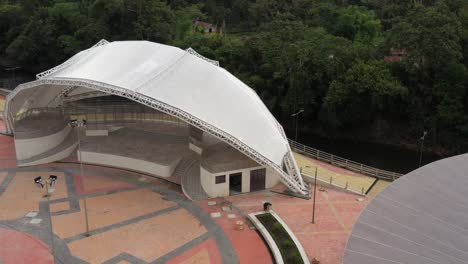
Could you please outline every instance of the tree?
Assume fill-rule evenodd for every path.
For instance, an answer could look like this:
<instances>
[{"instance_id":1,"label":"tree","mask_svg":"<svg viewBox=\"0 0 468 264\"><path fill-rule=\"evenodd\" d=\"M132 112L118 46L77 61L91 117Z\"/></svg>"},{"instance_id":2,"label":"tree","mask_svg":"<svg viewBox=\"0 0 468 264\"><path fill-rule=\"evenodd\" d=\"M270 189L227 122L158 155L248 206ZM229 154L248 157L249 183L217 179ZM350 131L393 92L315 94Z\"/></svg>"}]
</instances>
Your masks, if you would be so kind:
<instances>
[{"instance_id":1,"label":"tree","mask_svg":"<svg viewBox=\"0 0 468 264\"><path fill-rule=\"evenodd\" d=\"M407 50L408 54L406 60L409 69L427 71L428 74L432 74L438 69L452 62L457 61L462 57L460 42L460 24L455 14L451 13L447 6L443 2L439 2L436 6L427 7L419 6L413 10L400 22L393 27L389 32L388 45L395 48L403 48Z\"/></svg>"},{"instance_id":2,"label":"tree","mask_svg":"<svg viewBox=\"0 0 468 264\"><path fill-rule=\"evenodd\" d=\"M174 37L174 33L175 19L174 14L168 5L164 2L157 0L153 1L147 0L145 4L145 8L141 10L141 13L137 15L137 19L133 24L135 28L135 32L138 39L167 43Z\"/></svg>"},{"instance_id":3,"label":"tree","mask_svg":"<svg viewBox=\"0 0 468 264\"><path fill-rule=\"evenodd\" d=\"M342 10L338 17L337 22L335 28L335 33L340 36L345 37L351 40L356 41L367 44L375 44L381 36L381 24L379 19L378 19L373 11L370 11L363 7L357 6L348 6Z\"/></svg>"},{"instance_id":4,"label":"tree","mask_svg":"<svg viewBox=\"0 0 468 264\"><path fill-rule=\"evenodd\" d=\"M364 62L361 61L354 63L341 79L335 80L330 84L330 88L324 100L325 108L337 114L340 125L349 124L354 125L368 123L377 117L381 117L384 113L388 113L390 108L398 104L399 101L405 98L407 91L392 74L387 64L382 61L376 61Z\"/></svg>"}]
</instances>

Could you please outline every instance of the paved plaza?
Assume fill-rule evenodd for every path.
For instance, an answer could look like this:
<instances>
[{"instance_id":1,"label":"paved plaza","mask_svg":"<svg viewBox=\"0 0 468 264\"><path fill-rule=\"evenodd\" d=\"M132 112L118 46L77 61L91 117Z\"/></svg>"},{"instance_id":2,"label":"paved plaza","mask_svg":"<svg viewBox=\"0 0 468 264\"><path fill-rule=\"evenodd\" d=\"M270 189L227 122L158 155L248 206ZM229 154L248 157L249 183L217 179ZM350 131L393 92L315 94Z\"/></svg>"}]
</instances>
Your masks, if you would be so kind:
<instances>
[{"instance_id":1,"label":"paved plaza","mask_svg":"<svg viewBox=\"0 0 468 264\"><path fill-rule=\"evenodd\" d=\"M77 163L57 163L21 168L16 167L14 144L11 137L0 135L0 244L0 263L53 263L52 249L55 253L56 263L219 263L273 263L270 253L264 241L244 217L247 213L261 211L264 200L271 202L275 211L283 218L300 240L310 258L317 257L324 263L338 264L353 224L368 201L360 196L326 188L318 188L315 225L311 223L312 211L312 201L293 197L278 193L286 190L281 184L271 190L194 202L186 199L182 193L179 185L168 181L123 170L85 164L83 176ZM43 197L45 190L33 185L33 179L38 176L45 178L55 174L58 178L57 184L51 188L50 203ZM89 237L86 231L84 204L86 200L89 229ZM238 230L236 221L244 222L244 230ZM51 247L50 223L52 224L54 247ZM333 172L331 167L323 168Z\"/></svg>"}]
</instances>

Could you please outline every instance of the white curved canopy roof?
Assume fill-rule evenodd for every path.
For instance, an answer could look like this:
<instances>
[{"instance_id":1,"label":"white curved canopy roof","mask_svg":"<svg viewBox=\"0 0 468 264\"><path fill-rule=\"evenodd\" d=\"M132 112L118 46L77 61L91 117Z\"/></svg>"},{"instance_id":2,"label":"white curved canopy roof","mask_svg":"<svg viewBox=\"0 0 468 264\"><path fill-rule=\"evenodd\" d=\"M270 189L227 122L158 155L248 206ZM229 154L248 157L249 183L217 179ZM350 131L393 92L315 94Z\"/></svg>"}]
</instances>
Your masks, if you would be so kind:
<instances>
[{"instance_id":1,"label":"white curved canopy roof","mask_svg":"<svg viewBox=\"0 0 468 264\"><path fill-rule=\"evenodd\" d=\"M47 99L35 99L33 107L46 107L52 99L58 96L66 85L90 88L82 84L88 84L131 93L133 97L156 101L168 106L174 111L180 111L187 113L199 122L203 122L228 135L235 141L241 142L253 152L277 167L277 171L282 167L285 157L290 157L287 163L292 167L295 174L292 180L299 185L298 189L305 189L301 177L297 177L298 171L286 138L281 127L254 91L223 68L219 67L216 62L208 60L197 54L190 49L186 51L175 47L144 41L121 41L113 42L101 41L92 48L82 51L60 65L46 72L39 74L37 83L28 86L38 87L42 85L62 85L61 89L46 89L48 95L39 95ZM10 95L10 99L14 97L16 93ZM23 90L19 86L16 90Z\"/></svg>"}]
</instances>

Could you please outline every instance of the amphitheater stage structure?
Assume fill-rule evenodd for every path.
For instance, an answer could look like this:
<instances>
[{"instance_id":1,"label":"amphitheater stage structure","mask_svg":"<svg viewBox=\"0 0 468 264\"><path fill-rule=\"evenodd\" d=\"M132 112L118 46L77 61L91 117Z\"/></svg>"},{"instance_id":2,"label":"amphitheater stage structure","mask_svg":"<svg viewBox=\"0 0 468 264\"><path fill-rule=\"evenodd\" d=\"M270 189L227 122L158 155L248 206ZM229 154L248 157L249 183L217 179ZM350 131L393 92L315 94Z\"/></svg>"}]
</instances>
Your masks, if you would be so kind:
<instances>
[{"instance_id":1,"label":"amphitheater stage structure","mask_svg":"<svg viewBox=\"0 0 468 264\"><path fill-rule=\"evenodd\" d=\"M261 190L272 187L280 181L293 191L308 196L308 189L303 180L282 127L269 111L254 91L220 66L218 62L203 57L191 49L183 50L178 48L145 41L129 41L109 42L102 40L94 46L75 55L60 65L37 75L37 80L20 85L7 96L4 114L8 132L14 135L18 166L30 166L68 159L80 160L84 163L122 168L162 177L180 183L184 192L190 199L195 200ZM70 126L75 120L87 125L80 127Z\"/></svg>"}]
</instances>

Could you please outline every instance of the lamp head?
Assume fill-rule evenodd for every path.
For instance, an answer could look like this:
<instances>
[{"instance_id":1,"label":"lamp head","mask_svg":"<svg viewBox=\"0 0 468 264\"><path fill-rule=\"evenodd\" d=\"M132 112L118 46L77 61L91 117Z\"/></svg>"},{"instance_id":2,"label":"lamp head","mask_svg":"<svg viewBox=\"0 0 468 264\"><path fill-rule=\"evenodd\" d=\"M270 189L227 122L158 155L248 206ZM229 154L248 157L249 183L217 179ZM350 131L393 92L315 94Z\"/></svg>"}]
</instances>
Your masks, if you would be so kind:
<instances>
[{"instance_id":1,"label":"lamp head","mask_svg":"<svg viewBox=\"0 0 468 264\"><path fill-rule=\"evenodd\" d=\"M58 177L54 175L49 175L49 177L48 182L50 186L56 185L55 184L56 182Z\"/></svg>"},{"instance_id":2,"label":"lamp head","mask_svg":"<svg viewBox=\"0 0 468 264\"><path fill-rule=\"evenodd\" d=\"M38 187L43 188L44 186L43 181L41 176L34 178L34 184Z\"/></svg>"}]
</instances>

